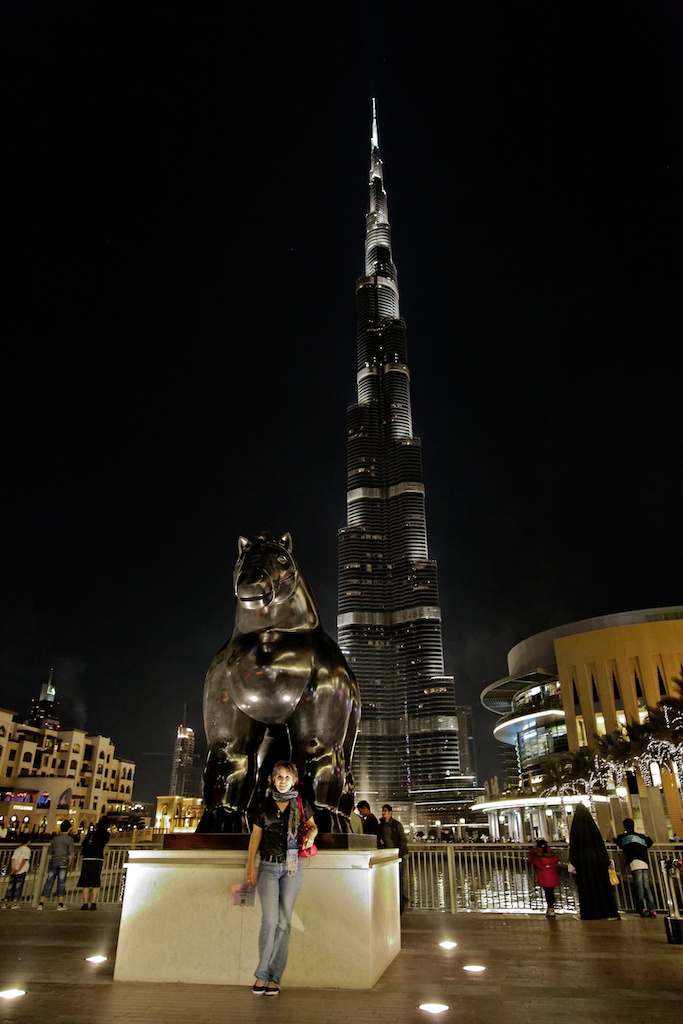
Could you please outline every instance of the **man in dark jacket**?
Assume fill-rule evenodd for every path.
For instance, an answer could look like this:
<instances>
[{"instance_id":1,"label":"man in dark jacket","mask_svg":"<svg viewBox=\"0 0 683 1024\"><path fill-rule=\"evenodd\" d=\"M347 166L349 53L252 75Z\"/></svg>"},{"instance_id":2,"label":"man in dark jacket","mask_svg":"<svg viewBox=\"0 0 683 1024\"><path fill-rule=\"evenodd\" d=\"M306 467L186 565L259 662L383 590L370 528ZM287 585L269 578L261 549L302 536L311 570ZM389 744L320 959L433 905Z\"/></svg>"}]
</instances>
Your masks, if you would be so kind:
<instances>
[{"instance_id":1,"label":"man in dark jacket","mask_svg":"<svg viewBox=\"0 0 683 1024\"><path fill-rule=\"evenodd\" d=\"M379 831L379 823L377 818L371 811L369 803L364 800L360 800L357 805L357 810L362 820L363 834L377 836Z\"/></svg>"},{"instance_id":2,"label":"man in dark jacket","mask_svg":"<svg viewBox=\"0 0 683 1024\"><path fill-rule=\"evenodd\" d=\"M397 819L393 817L393 812L392 805L384 804L381 811L383 821L379 823L379 844L380 848L397 848L401 857L406 857L408 853L407 841L402 823Z\"/></svg>"},{"instance_id":3,"label":"man in dark jacket","mask_svg":"<svg viewBox=\"0 0 683 1024\"><path fill-rule=\"evenodd\" d=\"M383 804L381 812L383 820L379 823L378 844L381 849L387 849L394 848L398 849L401 861L405 861L409 854L405 833L402 823L393 816L392 804ZM400 913L402 914L409 901L405 894L404 864L399 862L400 900Z\"/></svg>"},{"instance_id":4,"label":"man in dark jacket","mask_svg":"<svg viewBox=\"0 0 683 1024\"><path fill-rule=\"evenodd\" d=\"M636 832L633 819L627 818L623 820L624 831L615 838L615 843L621 850L633 877L636 908L639 909L642 917L656 917L655 902L649 879L649 865L647 851L652 844L652 839L647 835Z\"/></svg>"}]
</instances>

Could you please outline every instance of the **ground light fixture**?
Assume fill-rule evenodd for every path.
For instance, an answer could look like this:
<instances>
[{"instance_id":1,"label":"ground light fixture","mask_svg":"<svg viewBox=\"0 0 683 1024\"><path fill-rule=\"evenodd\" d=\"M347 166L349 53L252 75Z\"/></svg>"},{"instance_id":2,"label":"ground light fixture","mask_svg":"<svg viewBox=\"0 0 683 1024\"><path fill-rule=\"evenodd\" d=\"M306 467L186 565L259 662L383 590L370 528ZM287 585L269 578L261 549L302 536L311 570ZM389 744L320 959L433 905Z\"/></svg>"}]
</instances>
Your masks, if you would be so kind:
<instances>
[{"instance_id":1,"label":"ground light fixture","mask_svg":"<svg viewBox=\"0 0 683 1024\"><path fill-rule=\"evenodd\" d=\"M103 955L94 955L86 958L85 957L86 961L95 964L99 964L105 962L108 958Z\"/></svg>"},{"instance_id":2,"label":"ground light fixture","mask_svg":"<svg viewBox=\"0 0 683 1024\"><path fill-rule=\"evenodd\" d=\"M480 973L485 972L487 968L481 965L475 965L467 965L463 966L463 970L472 973Z\"/></svg>"},{"instance_id":3,"label":"ground light fixture","mask_svg":"<svg viewBox=\"0 0 683 1024\"><path fill-rule=\"evenodd\" d=\"M449 950L455 948L458 944L455 942L450 940L446 940L439 943L439 946L444 949Z\"/></svg>"},{"instance_id":4,"label":"ground light fixture","mask_svg":"<svg viewBox=\"0 0 683 1024\"><path fill-rule=\"evenodd\" d=\"M424 1003L418 1005L418 1009L431 1014L439 1014L448 1010L449 1006L445 1004L437 1003Z\"/></svg>"},{"instance_id":5,"label":"ground light fixture","mask_svg":"<svg viewBox=\"0 0 683 1024\"><path fill-rule=\"evenodd\" d=\"M20 997L26 994L25 990L17 989L9 989L0 991L0 997L8 1000Z\"/></svg>"}]
</instances>

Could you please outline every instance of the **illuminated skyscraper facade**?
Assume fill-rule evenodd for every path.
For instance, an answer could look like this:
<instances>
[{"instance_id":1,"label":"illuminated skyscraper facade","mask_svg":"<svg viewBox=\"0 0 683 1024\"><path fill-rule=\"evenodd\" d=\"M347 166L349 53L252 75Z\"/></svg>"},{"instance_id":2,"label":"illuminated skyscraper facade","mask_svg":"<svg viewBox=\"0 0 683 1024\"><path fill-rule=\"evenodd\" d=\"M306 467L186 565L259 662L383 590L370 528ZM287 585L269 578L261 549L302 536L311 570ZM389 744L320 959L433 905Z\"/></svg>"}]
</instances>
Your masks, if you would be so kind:
<instances>
[{"instance_id":1,"label":"illuminated skyscraper facade","mask_svg":"<svg viewBox=\"0 0 683 1024\"><path fill-rule=\"evenodd\" d=\"M41 686L39 699L32 698L30 713L25 724L38 728L60 729L60 722L58 713L59 703L56 699L56 690L53 679L54 671L51 667L47 682Z\"/></svg>"},{"instance_id":2,"label":"illuminated skyscraper facade","mask_svg":"<svg viewBox=\"0 0 683 1024\"><path fill-rule=\"evenodd\" d=\"M338 642L362 689L362 722L353 762L357 800L415 804L416 821L428 821L472 803L473 761L470 736L459 737L459 725L468 718L456 709L454 681L444 670L437 564L429 558L420 439L413 436L406 326L400 315L397 273L392 256L391 237L375 106L373 102L368 209L365 240L365 274L356 283L357 333L357 401L347 413L347 525L339 531L338 562Z\"/></svg>"},{"instance_id":3,"label":"illuminated skyscraper facade","mask_svg":"<svg viewBox=\"0 0 683 1024\"><path fill-rule=\"evenodd\" d=\"M198 797L201 791L201 769L197 764L197 759L195 755L195 738L193 729L181 724L178 728L172 756L172 767L169 794L190 797Z\"/></svg>"}]
</instances>

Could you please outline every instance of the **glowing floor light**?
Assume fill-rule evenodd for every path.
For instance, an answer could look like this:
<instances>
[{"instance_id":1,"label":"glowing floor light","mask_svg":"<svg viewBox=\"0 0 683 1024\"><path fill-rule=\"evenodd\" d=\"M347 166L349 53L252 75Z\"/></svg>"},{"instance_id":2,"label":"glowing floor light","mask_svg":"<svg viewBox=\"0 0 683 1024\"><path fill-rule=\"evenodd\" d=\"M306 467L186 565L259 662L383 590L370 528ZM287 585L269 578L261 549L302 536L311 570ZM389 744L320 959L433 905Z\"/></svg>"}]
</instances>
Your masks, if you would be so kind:
<instances>
[{"instance_id":1,"label":"glowing floor light","mask_svg":"<svg viewBox=\"0 0 683 1024\"><path fill-rule=\"evenodd\" d=\"M422 1004L419 1004L418 1008L423 1011L433 1014L438 1014L448 1010L449 1006L444 1004L436 1003L426 1003Z\"/></svg>"},{"instance_id":2,"label":"glowing floor light","mask_svg":"<svg viewBox=\"0 0 683 1024\"><path fill-rule=\"evenodd\" d=\"M446 949L452 949L456 947L458 943L448 940L446 940L439 943L440 947Z\"/></svg>"},{"instance_id":3,"label":"glowing floor light","mask_svg":"<svg viewBox=\"0 0 683 1024\"><path fill-rule=\"evenodd\" d=\"M96 955L85 958L87 961L96 964L104 963L107 959L107 957L102 955Z\"/></svg>"},{"instance_id":4,"label":"glowing floor light","mask_svg":"<svg viewBox=\"0 0 683 1024\"><path fill-rule=\"evenodd\" d=\"M465 965L462 970L472 973L479 973L484 972L487 968L481 965Z\"/></svg>"},{"instance_id":5,"label":"glowing floor light","mask_svg":"<svg viewBox=\"0 0 683 1024\"><path fill-rule=\"evenodd\" d=\"M24 995L27 993L23 990L17 989L9 989L7 990L0 991L0 997L6 999L13 999Z\"/></svg>"}]
</instances>

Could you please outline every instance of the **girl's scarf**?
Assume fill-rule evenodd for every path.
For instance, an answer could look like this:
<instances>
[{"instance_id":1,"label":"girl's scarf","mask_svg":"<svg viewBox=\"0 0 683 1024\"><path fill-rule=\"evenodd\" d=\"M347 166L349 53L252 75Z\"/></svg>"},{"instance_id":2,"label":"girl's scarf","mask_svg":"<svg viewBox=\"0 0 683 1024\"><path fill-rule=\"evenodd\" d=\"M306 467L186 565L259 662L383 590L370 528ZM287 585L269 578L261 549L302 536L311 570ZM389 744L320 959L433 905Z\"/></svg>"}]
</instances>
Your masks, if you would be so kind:
<instances>
[{"instance_id":1,"label":"girl's scarf","mask_svg":"<svg viewBox=\"0 0 683 1024\"><path fill-rule=\"evenodd\" d=\"M273 799L277 802L290 802L286 841L286 865L288 875L296 874L298 868L299 838L301 823L301 816L299 807L298 790L293 789L285 793L281 793L274 789L272 793Z\"/></svg>"}]
</instances>

